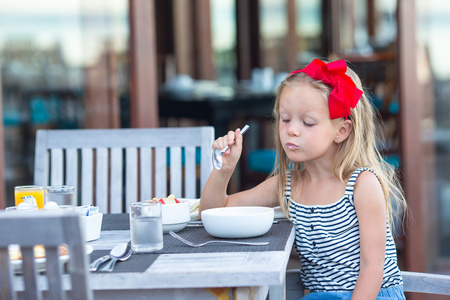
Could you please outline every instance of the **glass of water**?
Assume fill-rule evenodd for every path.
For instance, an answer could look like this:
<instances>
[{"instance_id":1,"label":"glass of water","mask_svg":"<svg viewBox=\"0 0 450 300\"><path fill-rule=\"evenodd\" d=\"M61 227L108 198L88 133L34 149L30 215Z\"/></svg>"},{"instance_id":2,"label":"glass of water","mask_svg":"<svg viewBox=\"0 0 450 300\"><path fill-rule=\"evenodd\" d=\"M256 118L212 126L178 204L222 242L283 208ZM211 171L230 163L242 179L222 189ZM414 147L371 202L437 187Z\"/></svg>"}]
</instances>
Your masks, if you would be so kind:
<instances>
[{"instance_id":1,"label":"glass of water","mask_svg":"<svg viewBox=\"0 0 450 300\"><path fill-rule=\"evenodd\" d=\"M74 186L66 185L59 185L57 186L47 186L45 190L45 201L46 203L50 201L56 202L59 206L64 205L76 206L75 191Z\"/></svg>"},{"instance_id":2,"label":"glass of water","mask_svg":"<svg viewBox=\"0 0 450 300\"><path fill-rule=\"evenodd\" d=\"M161 203L158 201L147 201L145 202L135 202L130 205L130 221L131 243L131 247L134 252L151 252L163 249L163 231L162 226Z\"/></svg>"}]
</instances>

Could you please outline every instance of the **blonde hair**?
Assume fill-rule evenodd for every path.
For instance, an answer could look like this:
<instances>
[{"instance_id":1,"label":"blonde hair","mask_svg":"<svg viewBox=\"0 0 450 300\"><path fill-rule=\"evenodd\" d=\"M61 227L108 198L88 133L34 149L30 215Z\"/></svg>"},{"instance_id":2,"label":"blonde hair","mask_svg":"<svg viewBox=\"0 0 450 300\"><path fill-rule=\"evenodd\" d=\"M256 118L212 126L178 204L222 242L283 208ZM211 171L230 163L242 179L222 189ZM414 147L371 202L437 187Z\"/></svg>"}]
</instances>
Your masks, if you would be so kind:
<instances>
[{"instance_id":1,"label":"blonde hair","mask_svg":"<svg viewBox=\"0 0 450 300\"><path fill-rule=\"evenodd\" d=\"M379 118L365 93L364 92L355 108L351 110L351 114L349 118L353 123L353 129L347 139L340 144L333 167L333 172L335 176L345 183L345 179L349 178L356 169L363 167L367 167L374 170L381 184L385 198L387 214L390 227L393 228L395 216L406 211L406 203L399 180L394 168L384 160L377 148L377 146L382 139L376 135L382 132L380 125ZM322 92L326 100L331 91L330 87L320 81L314 79L304 73L297 73L289 76L278 87L276 100L273 111L275 119L274 133L275 137L276 155L276 161L274 170L271 175L278 175L278 192L280 204L286 215L289 215L288 206L285 199L285 187L287 179L287 170L297 171L302 169L302 162L291 162L284 151L280 140L279 131L280 116L279 114L280 96L285 87L298 87L306 84ZM346 74L351 77L354 82L359 89L363 90L361 82L355 72L348 68Z\"/></svg>"}]
</instances>

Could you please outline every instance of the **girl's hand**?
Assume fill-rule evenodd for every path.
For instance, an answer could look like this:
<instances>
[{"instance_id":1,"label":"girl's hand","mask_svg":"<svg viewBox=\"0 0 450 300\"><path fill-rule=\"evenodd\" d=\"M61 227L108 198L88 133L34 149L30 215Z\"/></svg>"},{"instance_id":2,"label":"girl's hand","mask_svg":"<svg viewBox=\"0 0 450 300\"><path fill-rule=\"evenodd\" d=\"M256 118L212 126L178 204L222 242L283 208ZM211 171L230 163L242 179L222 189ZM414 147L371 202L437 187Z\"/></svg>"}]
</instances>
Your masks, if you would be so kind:
<instances>
[{"instance_id":1,"label":"girl's hand","mask_svg":"<svg viewBox=\"0 0 450 300\"><path fill-rule=\"evenodd\" d=\"M224 154L222 158L223 162L222 169L230 170L234 170L235 167L241 155L242 149L242 135L239 128L235 132L229 131L227 135L219 138L214 142L212 146L213 150L217 148L221 150L228 146L234 145L228 149Z\"/></svg>"}]
</instances>

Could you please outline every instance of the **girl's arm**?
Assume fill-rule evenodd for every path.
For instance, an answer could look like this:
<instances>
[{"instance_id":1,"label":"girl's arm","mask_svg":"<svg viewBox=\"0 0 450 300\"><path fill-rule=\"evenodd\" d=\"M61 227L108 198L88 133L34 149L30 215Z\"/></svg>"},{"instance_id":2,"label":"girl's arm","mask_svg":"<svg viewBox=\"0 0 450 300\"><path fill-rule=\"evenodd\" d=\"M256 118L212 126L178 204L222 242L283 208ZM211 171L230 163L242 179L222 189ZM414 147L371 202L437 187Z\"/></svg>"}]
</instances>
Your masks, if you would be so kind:
<instances>
[{"instance_id":1,"label":"girl's arm","mask_svg":"<svg viewBox=\"0 0 450 300\"><path fill-rule=\"evenodd\" d=\"M242 136L238 128L235 133L231 131L225 136L216 140L213 145L213 148L217 147L222 150L226 145L235 144L223 155L223 165L221 170L213 169L203 189L199 208L199 212L209 208L229 206L259 205L264 206L274 206L278 204L277 195L277 177L273 177L263 182L253 189L227 196L226 192L229 181L231 177L242 152Z\"/></svg>"},{"instance_id":2,"label":"girl's arm","mask_svg":"<svg viewBox=\"0 0 450 300\"><path fill-rule=\"evenodd\" d=\"M359 224L360 236L360 271L353 294L351 299L375 299L380 291L383 278L386 242L386 207L384 195L382 188L376 176L371 171L367 171L360 174L354 192L354 203Z\"/></svg>"}]
</instances>

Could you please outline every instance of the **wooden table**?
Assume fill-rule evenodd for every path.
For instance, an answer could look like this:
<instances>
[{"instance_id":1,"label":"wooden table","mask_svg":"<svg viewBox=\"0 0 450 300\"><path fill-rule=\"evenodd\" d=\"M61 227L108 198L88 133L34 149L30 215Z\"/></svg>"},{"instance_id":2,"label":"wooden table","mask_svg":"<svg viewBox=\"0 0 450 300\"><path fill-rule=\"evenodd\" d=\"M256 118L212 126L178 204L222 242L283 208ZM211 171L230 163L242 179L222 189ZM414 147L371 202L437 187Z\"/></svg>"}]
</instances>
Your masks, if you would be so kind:
<instances>
[{"instance_id":1,"label":"wooden table","mask_svg":"<svg viewBox=\"0 0 450 300\"><path fill-rule=\"evenodd\" d=\"M130 271L123 271L112 273L102 273L98 272L90 274L90 282L95 294L95 299L164 299L219 299L220 295L228 295L243 299L266 299L268 292L271 299L285 299L285 282L286 268L294 239L294 230L291 224L286 220L282 220L279 224L274 224L270 230L274 230L275 226L284 226L282 232L276 232L277 238L281 235L285 241L283 245L277 245L281 249L274 251L253 251L251 247L245 248L249 250L235 252L235 246L221 246L220 252L200 253L192 252L194 248L186 248L187 253L165 253L164 249L147 269L138 272ZM96 250L109 250L119 242L128 242L130 238L129 230L102 230L100 239L87 243L93 246L95 254L101 252ZM190 228L178 232L183 236L190 232L196 234L193 230L204 231L203 228ZM255 239L268 240L274 243L269 234ZM115 218L114 215L109 216L105 215L104 221L108 222L107 218ZM128 261L118 263L124 269ZM137 254L143 260L147 254ZM167 235L165 239L172 238Z\"/></svg>"}]
</instances>

